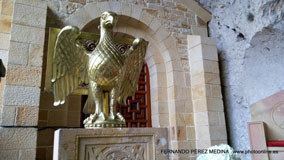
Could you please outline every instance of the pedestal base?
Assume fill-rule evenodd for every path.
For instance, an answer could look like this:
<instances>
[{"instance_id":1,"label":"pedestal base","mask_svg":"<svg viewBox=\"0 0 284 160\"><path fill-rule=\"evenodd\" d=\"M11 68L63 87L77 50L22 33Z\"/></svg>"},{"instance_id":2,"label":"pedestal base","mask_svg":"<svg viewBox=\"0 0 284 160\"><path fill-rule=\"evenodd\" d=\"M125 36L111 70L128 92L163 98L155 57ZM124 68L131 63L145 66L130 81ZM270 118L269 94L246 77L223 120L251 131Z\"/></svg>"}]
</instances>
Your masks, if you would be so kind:
<instances>
[{"instance_id":1,"label":"pedestal base","mask_svg":"<svg viewBox=\"0 0 284 160\"><path fill-rule=\"evenodd\" d=\"M116 120L107 120L103 121L91 124L85 124L85 128L89 129L90 128L119 128L126 127L126 126L125 122Z\"/></svg>"},{"instance_id":2,"label":"pedestal base","mask_svg":"<svg viewBox=\"0 0 284 160\"><path fill-rule=\"evenodd\" d=\"M126 123L124 118L119 112L117 113L111 118L107 116L102 112L99 115L95 113L90 115L89 117L84 120L84 127L88 129L91 128L117 128L126 127Z\"/></svg>"},{"instance_id":3,"label":"pedestal base","mask_svg":"<svg viewBox=\"0 0 284 160\"><path fill-rule=\"evenodd\" d=\"M167 155L162 154L161 150L168 149L168 136L166 128L97 128L93 129L60 129L55 132L54 145L53 160L65 159L88 160L86 159L99 160L104 159L108 160L118 159L141 160L145 160L160 159L158 160L168 159Z\"/></svg>"}]
</instances>

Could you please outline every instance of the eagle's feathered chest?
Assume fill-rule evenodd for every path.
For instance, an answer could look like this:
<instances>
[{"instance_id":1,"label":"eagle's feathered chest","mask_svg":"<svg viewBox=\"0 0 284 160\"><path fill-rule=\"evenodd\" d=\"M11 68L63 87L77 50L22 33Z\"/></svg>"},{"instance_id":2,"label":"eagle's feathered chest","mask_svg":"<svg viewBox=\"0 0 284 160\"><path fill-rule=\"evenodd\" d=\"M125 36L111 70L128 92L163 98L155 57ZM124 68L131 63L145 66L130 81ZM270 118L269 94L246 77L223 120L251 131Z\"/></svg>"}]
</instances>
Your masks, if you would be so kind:
<instances>
[{"instance_id":1,"label":"eagle's feathered chest","mask_svg":"<svg viewBox=\"0 0 284 160\"><path fill-rule=\"evenodd\" d=\"M90 56L89 67L89 78L94 81L101 85L115 85L113 84L116 78L119 74L121 67L122 69L123 63L123 56L116 47L115 43L114 42L111 38L107 37L100 43L99 43L95 50L94 50Z\"/></svg>"}]
</instances>

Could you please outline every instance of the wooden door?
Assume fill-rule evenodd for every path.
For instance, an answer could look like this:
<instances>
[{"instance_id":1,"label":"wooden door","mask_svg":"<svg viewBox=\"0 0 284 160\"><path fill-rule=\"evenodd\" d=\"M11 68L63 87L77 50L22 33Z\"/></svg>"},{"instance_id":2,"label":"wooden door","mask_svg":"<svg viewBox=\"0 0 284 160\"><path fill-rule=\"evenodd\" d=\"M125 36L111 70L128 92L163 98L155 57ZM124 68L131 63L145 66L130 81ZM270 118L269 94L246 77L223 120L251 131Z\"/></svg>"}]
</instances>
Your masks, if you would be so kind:
<instances>
[{"instance_id":1,"label":"wooden door","mask_svg":"<svg viewBox=\"0 0 284 160\"><path fill-rule=\"evenodd\" d=\"M125 118L127 127L151 127L151 111L150 88L150 84L149 73L148 68L146 63L144 63L144 64L141 71L139 80L137 86L136 92L134 96L131 96L127 98L127 105L118 105L117 107L117 111L121 113L124 117Z\"/></svg>"}]
</instances>

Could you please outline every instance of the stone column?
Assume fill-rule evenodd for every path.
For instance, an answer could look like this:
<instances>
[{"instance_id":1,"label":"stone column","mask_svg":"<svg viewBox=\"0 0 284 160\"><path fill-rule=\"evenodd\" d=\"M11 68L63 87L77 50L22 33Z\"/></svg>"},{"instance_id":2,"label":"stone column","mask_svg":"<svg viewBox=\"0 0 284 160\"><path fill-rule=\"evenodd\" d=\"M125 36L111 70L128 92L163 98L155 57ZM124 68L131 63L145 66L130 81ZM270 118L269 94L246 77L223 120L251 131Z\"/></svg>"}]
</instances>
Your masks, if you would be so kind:
<instances>
[{"instance_id":1,"label":"stone column","mask_svg":"<svg viewBox=\"0 0 284 160\"><path fill-rule=\"evenodd\" d=\"M40 91L42 71L42 61L44 42L46 18L47 7L46 2L42 1L24 0L16 0L14 1L9 1L14 7L12 19L12 25L11 32L9 39L10 44L8 49L7 73L4 88L4 92L2 104L2 112L0 134L0 156L4 155L4 159L35 159L37 135L38 111L40 96ZM8 2L8 0L4 0L3 2Z\"/></svg>"},{"instance_id":2,"label":"stone column","mask_svg":"<svg viewBox=\"0 0 284 160\"><path fill-rule=\"evenodd\" d=\"M205 149L213 145L227 143L227 138L222 97L220 80L218 62L218 58L215 40L211 38L207 37L189 35L188 39L189 59L191 76L191 87L193 107L194 117L194 121L196 140L196 148L201 149Z\"/></svg>"}]
</instances>

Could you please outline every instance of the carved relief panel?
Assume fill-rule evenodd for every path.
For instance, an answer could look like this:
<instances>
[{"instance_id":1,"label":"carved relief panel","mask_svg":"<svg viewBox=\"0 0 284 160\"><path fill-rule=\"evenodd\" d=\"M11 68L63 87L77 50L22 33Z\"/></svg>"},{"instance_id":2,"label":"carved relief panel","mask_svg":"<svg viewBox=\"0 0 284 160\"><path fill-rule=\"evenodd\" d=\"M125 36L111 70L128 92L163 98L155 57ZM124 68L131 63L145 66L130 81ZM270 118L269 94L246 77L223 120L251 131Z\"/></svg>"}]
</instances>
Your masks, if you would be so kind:
<instances>
[{"instance_id":1,"label":"carved relief panel","mask_svg":"<svg viewBox=\"0 0 284 160\"><path fill-rule=\"evenodd\" d=\"M120 135L112 136L114 135L91 136L77 136L77 158L80 160L111 160L115 159L124 160L143 160L154 159L155 155L154 139L153 135L145 135L130 134L126 135Z\"/></svg>"}]
</instances>

